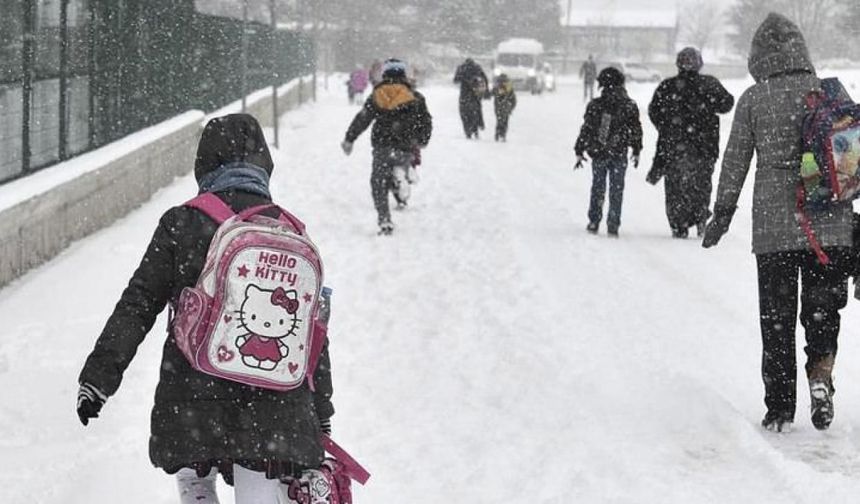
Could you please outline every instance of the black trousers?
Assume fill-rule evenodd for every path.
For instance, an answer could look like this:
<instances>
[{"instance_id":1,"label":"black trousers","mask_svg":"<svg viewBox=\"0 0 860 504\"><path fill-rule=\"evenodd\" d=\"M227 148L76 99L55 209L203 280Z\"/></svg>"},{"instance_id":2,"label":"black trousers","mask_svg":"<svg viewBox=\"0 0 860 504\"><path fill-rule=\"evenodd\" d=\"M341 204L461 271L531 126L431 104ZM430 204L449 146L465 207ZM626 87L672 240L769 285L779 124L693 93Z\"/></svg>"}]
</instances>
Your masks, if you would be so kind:
<instances>
[{"instance_id":1,"label":"black trousers","mask_svg":"<svg viewBox=\"0 0 860 504\"><path fill-rule=\"evenodd\" d=\"M761 336L763 345L762 360L762 377L765 388L765 403L769 412L786 414L793 419L796 403L796 375L795 334L798 304L798 276L800 280L800 321L805 330L807 359L806 368L807 372L824 357L836 354L840 322L839 310L845 307L847 302L847 280L852 261L850 248L828 248L827 252L832 264L825 266L820 264L814 253L807 251L793 251L757 255Z\"/></svg>"},{"instance_id":2,"label":"black trousers","mask_svg":"<svg viewBox=\"0 0 860 504\"><path fill-rule=\"evenodd\" d=\"M510 112L501 111L497 111L496 114L496 134L495 132L496 139L502 138L506 138L508 127Z\"/></svg>"},{"instance_id":3,"label":"black trousers","mask_svg":"<svg viewBox=\"0 0 860 504\"><path fill-rule=\"evenodd\" d=\"M378 224L391 221L391 216L389 204L389 191L395 191L396 185L394 178L394 167L401 167L405 170L409 165L413 157L412 152L389 148L373 149L373 167L370 181L372 197L378 216Z\"/></svg>"}]
</instances>

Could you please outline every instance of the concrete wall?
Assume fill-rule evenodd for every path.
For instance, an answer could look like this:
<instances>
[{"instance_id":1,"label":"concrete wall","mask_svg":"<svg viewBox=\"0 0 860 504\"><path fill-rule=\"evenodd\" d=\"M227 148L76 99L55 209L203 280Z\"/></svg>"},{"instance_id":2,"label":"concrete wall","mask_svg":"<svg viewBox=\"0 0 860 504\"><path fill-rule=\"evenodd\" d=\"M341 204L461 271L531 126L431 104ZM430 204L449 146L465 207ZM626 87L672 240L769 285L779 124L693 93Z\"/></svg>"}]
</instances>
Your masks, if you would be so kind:
<instances>
[{"instance_id":1,"label":"concrete wall","mask_svg":"<svg viewBox=\"0 0 860 504\"><path fill-rule=\"evenodd\" d=\"M30 269L50 260L73 242L109 225L147 201L159 189L168 185L177 177L189 174L192 170L198 140L207 117L240 111L241 101L207 116L202 111L192 111L61 164L0 187L0 195L15 201L15 195L22 195L20 201L0 208L0 288ZM279 90L279 113L283 114L311 98L311 79L304 78L284 85ZM261 90L249 96L246 103L247 111L257 116L263 126L272 126L272 90ZM80 171L80 175L68 176L76 170Z\"/></svg>"}]
</instances>

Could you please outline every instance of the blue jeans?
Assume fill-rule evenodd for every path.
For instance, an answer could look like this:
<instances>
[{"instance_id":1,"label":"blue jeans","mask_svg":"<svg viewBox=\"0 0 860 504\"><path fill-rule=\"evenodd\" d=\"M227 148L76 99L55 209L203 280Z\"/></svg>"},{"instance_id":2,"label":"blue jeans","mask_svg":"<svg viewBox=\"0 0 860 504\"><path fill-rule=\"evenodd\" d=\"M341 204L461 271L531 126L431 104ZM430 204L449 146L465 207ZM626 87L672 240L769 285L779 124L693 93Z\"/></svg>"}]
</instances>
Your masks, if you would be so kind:
<instances>
[{"instance_id":1,"label":"blue jeans","mask_svg":"<svg viewBox=\"0 0 860 504\"><path fill-rule=\"evenodd\" d=\"M593 177L588 218L591 223L598 223L602 220L603 206L606 190L607 175L609 180L609 209L607 217L607 225L609 229L617 229L620 225L624 186L624 181L627 165L626 157L620 158L597 158L592 160L592 167Z\"/></svg>"}]
</instances>

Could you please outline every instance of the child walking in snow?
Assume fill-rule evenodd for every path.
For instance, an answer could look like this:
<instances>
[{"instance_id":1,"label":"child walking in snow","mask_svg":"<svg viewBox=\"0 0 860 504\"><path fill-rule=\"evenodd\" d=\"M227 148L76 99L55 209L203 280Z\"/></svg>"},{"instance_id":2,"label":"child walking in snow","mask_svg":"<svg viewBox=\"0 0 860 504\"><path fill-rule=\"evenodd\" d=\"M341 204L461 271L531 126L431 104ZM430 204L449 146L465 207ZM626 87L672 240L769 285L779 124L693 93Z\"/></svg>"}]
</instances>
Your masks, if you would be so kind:
<instances>
[{"instance_id":1,"label":"child walking in snow","mask_svg":"<svg viewBox=\"0 0 860 504\"><path fill-rule=\"evenodd\" d=\"M496 124L495 141L506 141L506 136L508 128L508 123L510 116L515 108L517 103L517 98L512 83L506 74L501 74L496 80L492 93L494 98L494 106L496 118Z\"/></svg>"},{"instance_id":2,"label":"child walking in snow","mask_svg":"<svg viewBox=\"0 0 860 504\"><path fill-rule=\"evenodd\" d=\"M414 151L427 146L432 132L432 117L427 109L424 97L414 89L407 75L405 62L395 59L388 59L383 66L382 81L376 85L362 109L355 117L349 127L341 146L345 154L351 154L354 142L372 123L373 168L371 178L372 195L378 216L379 235L391 235L394 229L390 212L388 194L392 191L399 207L405 206L409 196L409 180L408 175L415 156Z\"/></svg>"},{"instance_id":3,"label":"child walking in snow","mask_svg":"<svg viewBox=\"0 0 860 504\"><path fill-rule=\"evenodd\" d=\"M236 504L274 504L280 502L280 477L297 477L306 469L319 467L324 458L320 432L330 432L330 419L334 411L331 401L332 390L327 341L313 376L315 387L313 393L306 382L287 392L249 386L194 370L177 344L175 329L172 324L164 347L151 421L150 456L152 464L177 477L182 504L218 504L214 479L219 472L235 486ZM84 425L97 416L108 398L118 391L123 375L139 346L168 302L175 308L183 288L194 286L204 266L209 246L219 225L205 213L190 206L176 206L163 214L140 264L128 284L80 373L77 412ZM212 194L235 212L270 203L269 180L274 166L259 124L250 115L236 114L213 119L206 125L199 143L194 170L201 194ZM271 296L271 310L292 303L291 292L276 291Z\"/></svg>"},{"instance_id":4,"label":"child walking in snow","mask_svg":"<svg viewBox=\"0 0 860 504\"><path fill-rule=\"evenodd\" d=\"M592 157L592 169L593 177L588 218L587 232L597 233L602 216L603 203L606 191L606 179L609 178L610 205L607 217L607 231L609 236L617 237L620 223L628 149L632 149L632 159L634 167L638 167L640 152L642 148L642 132L638 108L635 102L628 97L624 84L625 80L624 75L615 68L610 67L601 71L597 79L603 94L588 104L583 125L575 146L577 161L575 169L582 168L586 153Z\"/></svg>"}]
</instances>

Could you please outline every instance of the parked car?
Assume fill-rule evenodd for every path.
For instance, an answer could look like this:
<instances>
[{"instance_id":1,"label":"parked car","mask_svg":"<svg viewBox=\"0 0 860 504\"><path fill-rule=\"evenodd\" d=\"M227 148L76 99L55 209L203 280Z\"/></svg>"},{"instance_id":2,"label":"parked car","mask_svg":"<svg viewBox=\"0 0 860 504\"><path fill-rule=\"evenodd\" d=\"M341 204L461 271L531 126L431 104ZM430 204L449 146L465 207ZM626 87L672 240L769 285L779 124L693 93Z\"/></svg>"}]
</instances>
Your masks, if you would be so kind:
<instances>
[{"instance_id":1,"label":"parked car","mask_svg":"<svg viewBox=\"0 0 860 504\"><path fill-rule=\"evenodd\" d=\"M643 64L637 63L623 63L623 68L622 70L627 80L635 82L660 82L662 79L660 72Z\"/></svg>"},{"instance_id":2,"label":"parked car","mask_svg":"<svg viewBox=\"0 0 860 504\"><path fill-rule=\"evenodd\" d=\"M658 82L662 80L660 72L643 64L628 62L612 62L605 66L611 66L616 68L623 73L628 81L635 82Z\"/></svg>"}]
</instances>

